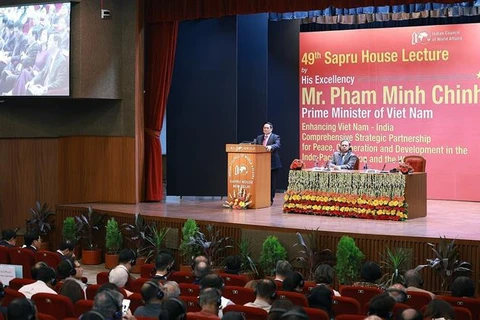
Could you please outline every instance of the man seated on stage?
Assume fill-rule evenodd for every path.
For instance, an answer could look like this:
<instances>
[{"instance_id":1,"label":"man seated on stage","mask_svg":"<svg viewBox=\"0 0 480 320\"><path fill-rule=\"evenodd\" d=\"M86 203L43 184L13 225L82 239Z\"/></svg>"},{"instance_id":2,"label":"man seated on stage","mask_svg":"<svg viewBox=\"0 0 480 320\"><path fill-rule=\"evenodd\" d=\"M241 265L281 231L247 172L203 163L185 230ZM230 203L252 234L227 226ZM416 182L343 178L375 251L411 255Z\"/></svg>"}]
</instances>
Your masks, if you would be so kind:
<instances>
[{"instance_id":1,"label":"man seated on stage","mask_svg":"<svg viewBox=\"0 0 480 320\"><path fill-rule=\"evenodd\" d=\"M333 153L332 159L328 162L329 167L338 170L344 169L345 170L353 170L358 158L352 151L351 145L350 141L346 140L342 140L339 145L338 148L339 151Z\"/></svg>"}]
</instances>

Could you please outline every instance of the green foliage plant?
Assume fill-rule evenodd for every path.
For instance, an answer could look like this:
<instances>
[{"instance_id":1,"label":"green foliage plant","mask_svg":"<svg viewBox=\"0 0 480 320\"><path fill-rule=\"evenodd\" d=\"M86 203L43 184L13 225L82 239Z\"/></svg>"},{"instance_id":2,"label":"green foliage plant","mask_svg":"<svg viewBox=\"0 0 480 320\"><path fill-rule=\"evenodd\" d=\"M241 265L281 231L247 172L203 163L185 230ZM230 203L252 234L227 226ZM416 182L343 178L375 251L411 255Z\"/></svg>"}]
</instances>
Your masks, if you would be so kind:
<instances>
[{"instance_id":1,"label":"green foliage plant","mask_svg":"<svg viewBox=\"0 0 480 320\"><path fill-rule=\"evenodd\" d=\"M338 243L337 247L337 251L336 255L337 261L335 268L336 275L338 280L340 284L345 285L349 285L358 280L362 263L365 258L365 256L361 251L356 245L354 239L348 236L342 236Z\"/></svg>"},{"instance_id":2,"label":"green foliage plant","mask_svg":"<svg viewBox=\"0 0 480 320\"><path fill-rule=\"evenodd\" d=\"M146 234L145 241L146 239L146 244L139 254L140 256L144 256L146 258L145 262L147 263L153 260L157 256L161 249L165 248L165 243L167 234L171 229L167 227L163 227L158 230L156 222L147 226L148 230Z\"/></svg>"},{"instance_id":3,"label":"green foliage plant","mask_svg":"<svg viewBox=\"0 0 480 320\"><path fill-rule=\"evenodd\" d=\"M200 251L208 260L212 266L218 266L224 258L223 254L225 250L229 248L233 248L234 247L228 243L232 243L232 238L228 237L220 237L220 230L215 230L213 225L210 224L206 226L206 232L197 231L194 236L190 238L190 245L197 247Z\"/></svg>"},{"instance_id":4,"label":"green foliage plant","mask_svg":"<svg viewBox=\"0 0 480 320\"><path fill-rule=\"evenodd\" d=\"M250 246L251 248L251 241L247 239L242 239L239 241L237 241L237 246L239 250L239 255L242 262L240 271L243 273L252 273L256 276L259 276L259 273L256 264L252 258L251 257Z\"/></svg>"},{"instance_id":5,"label":"green foliage plant","mask_svg":"<svg viewBox=\"0 0 480 320\"><path fill-rule=\"evenodd\" d=\"M106 247L107 253L113 255L118 254L120 250L122 247L123 239L122 234L120 231L117 221L113 218L112 218L107 221L106 230Z\"/></svg>"},{"instance_id":6,"label":"green foliage plant","mask_svg":"<svg viewBox=\"0 0 480 320\"><path fill-rule=\"evenodd\" d=\"M410 252L403 248L395 248L392 250L387 247L385 253L381 255L381 260L380 265L386 270L392 271L389 273L385 271L381 280L382 286L387 288L396 283L404 283L404 276L403 276L407 269L407 264L411 257Z\"/></svg>"},{"instance_id":7,"label":"green foliage plant","mask_svg":"<svg viewBox=\"0 0 480 320\"><path fill-rule=\"evenodd\" d=\"M64 219L62 227L62 235L63 241L70 241L70 242L75 244L76 243L78 239L77 234L77 230L75 221L74 217L68 217Z\"/></svg>"},{"instance_id":8,"label":"green foliage plant","mask_svg":"<svg viewBox=\"0 0 480 320\"><path fill-rule=\"evenodd\" d=\"M277 261L280 260L287 260L287 252L283 245L280 242L277 237L273 236L268 236L263 243L259 261L259 265L260 265L263 271L266 276L272 276L274 273Z\"/></svg>"},{"instance_id":9,"label":"green foliage plant","mask_svg":"<svg viewBox=\"0 0 480 320\"><path fill-rule=\"evenodd\" d=\"M195 220L191 218L187 219L182 228L182 239L179 248L180 253L183 255L186 264L191 264L195 256L200 255L200 248L196 246L191 246L191 239L196 235L199 230L199 228Z\"/></svg>"}]
</instances>

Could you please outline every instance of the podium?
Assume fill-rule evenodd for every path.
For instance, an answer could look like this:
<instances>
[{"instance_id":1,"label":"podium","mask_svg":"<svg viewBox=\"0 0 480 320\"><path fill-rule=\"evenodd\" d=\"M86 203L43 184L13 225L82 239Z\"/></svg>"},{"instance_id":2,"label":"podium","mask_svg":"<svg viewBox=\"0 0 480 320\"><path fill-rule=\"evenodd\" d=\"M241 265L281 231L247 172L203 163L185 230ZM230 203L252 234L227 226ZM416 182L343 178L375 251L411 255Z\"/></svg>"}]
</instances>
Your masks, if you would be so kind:
<instances>
[{"instance_id":1,"label":"podium","mask_svg":"<svg viewBox=\"0 0 480 320\"><path fill-rule=\"evenodd\" d=\"M238 193L241 188L244 188L246 192L251 194L251 203L250 208L262 208L270 206L271 172L271 155L263 145L237 144L226 144L226 151L228 155L227 172L228 194L233 194L234 190Z\"/></svg>"}]
</instances>

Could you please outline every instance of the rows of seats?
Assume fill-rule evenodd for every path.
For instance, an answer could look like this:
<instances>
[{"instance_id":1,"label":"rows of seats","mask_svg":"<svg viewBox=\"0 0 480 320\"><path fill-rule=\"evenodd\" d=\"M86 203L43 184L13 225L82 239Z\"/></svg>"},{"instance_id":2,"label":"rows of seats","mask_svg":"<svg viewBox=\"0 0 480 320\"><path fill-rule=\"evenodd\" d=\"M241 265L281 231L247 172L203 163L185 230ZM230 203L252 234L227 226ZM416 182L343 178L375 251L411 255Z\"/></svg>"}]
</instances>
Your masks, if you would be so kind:
<instances>
[{"instance_id":1,"label":"rows of seats","mask_svg":"<svg viewBox=\"0 0 480 320\"><path fill-rule=\"evenodd\" d=\"M23 277L28 279L32 279L31 273L31 269L33 265L37 262L43 261L48 265L56 270L57 267L61 260L60 256L55 252L41 250L34 253L32 250L18 247L8 248L0 245L0 264L8 264L21 265L23 268Z\"/></svg>"}]
</instances>

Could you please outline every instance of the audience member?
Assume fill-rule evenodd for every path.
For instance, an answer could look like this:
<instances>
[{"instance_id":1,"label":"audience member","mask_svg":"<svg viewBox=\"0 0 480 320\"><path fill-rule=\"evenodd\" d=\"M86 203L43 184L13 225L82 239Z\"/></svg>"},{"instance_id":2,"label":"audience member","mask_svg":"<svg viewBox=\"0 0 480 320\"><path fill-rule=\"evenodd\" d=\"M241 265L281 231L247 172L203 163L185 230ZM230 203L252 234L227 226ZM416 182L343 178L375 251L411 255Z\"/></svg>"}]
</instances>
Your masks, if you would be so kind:
<instances>
[{"instance_id":1,"label":"audience member","mask_svg":"<svg viewBox=\"0 0 480 320\"><path fill-rule=\"evenodd\" d=\"M247 282L244 287L247 288L254 290L255 290L256 287L258 283L258 280L251 280Z\"/></svg>"},{"instance_id":2,"label":"audience member","mask_svg":"<svg viewBox=\"0 0 480 320\"><path fill-rule=\"evenodd\" d=\"M58 273L63 280L64 281L64 285L69 282L75 282L81 289L84 293L84 299L86 299L86 291L87 285L82 282L83 274L83 269L80 265L79 262L68 258L61 261L57 267ZM70 287L74 287L73 285L69 285Z\"/></svg>"},{"instance_id":3,"label":"audience member","mask_svg":"<svg viewBox=\"0 0 480 320\"><path fill-rule=\"evenodd\" d=\"M272 302L276 299L276 283L272 280L267 278L259 280L255 288L255 292L256 298L254 302L250 302L245 304L245 306L261 308L268 312L270 311Z\"/></svg>"},{"instance_id":4,"label":"audience member","mask_svg":"<svg viewBox=\"0 0 480 320\"><path fill-rule=\"evenodd\" d=\"M445 301L441 300L433 299L426 307L424 314L424 319L427 318L443 318L446 320L451 320L455 319L454 309L453 308L450 304Z\"/></svg>"},{"instance_id":5,"label":"audience member","mask_svg":"<svg viewBox=\"0 0 480 320\"><path fill-rule=\"evenodd\" d=\"M152 280L161 281L165 281L171 271L171 269L175 262L173 256L167 253L161 253L159 254L158 254L155 260L155 274L152 278Z\"/></svg>"},{"instance_id":6,"label":"audience member","mask_svg":"<svg viewBox=\"0 0 480 320\"><path fill-rule=\"evenodd\" d=\"M220 294L221 296L221 303L218 315L221 319L223 315L222 309L223 309L229 305L233 305L234 304L231 300L226 298L222 296L224 284L223 280L218 274L214 273L210 273L206 275L200 280L200 286L201 290L204 290L208 288L213 288L217 290Z\"/></svg>"},{"instance_id":7,"label":"audience member","mask_svg":"<svg viewBox=\"0 0 480 320\"><path fill-rule=\"evenodd\" d=\"M423 320L423 316L421 312L417 310L410 308L402 311L402 312L400 315L399 320Z\"/></svg>"},{"instance_id":8,"label":"audience member","mask_svg":"<svg viewBox=\"0 0 480 320\"><path fill-rule=\"evenodd\" d=\"M247 320L245 314L242 312L232 312L232 311L227 313L220 319L225 320Z\"/></svg>"},{"instance_id":9,"label":"audience member","mask_svg":"<svg viewBox=\"0 0 480 320\"><path fill-rule=\"evenodd\" d=\"M162 308L162 302L165 296L165 293L161 284L156 281L151 280L145 282L141 288L141 293L142 297L146 305L138 307L135 311L134 315L141 317L151 317L158 318L161 312Z\"/></svg>"},{"instance_id":10,"label":"audience member","mask_svg":"<svg viewBox=\"0 0 480 320\"><path fill-rule=\"evenodd\" d=\"M238 275L240 271L242 264L242 260L240 256L236 255L237 256L228 256L225 260L225 273Z\"/></svg>"},{"instance_id":11,"label":"audience member","mask_svg":"<svg viewBox=\"0 0 480 320\"><path fill-rule=\"evenodd\" d=\"M335 296L340 296L340 293L332 288L331 287L332 281L333 283L334 274L334 270L330 265L326 264L320 264L315 270L314 276L314 280L318 287L319 286L325 286L331 289L333 292Z\"/></svg>"},{"instance_id":12,"label":"audience member","mask_svg":"<svg viewBox=\"0 0 480 320\"><path fill-rule=\"evenodd\" d=\"M304 280L302 275L298 272L290 272L284 280L282 284L282 291L298 292L302 292L303 290L304 284Z\"/></svg>"},{"instance_id":13,"label":"audience member","mask_svg":"<svg viewBox=\"0 0 480 320\"><path fill-rule=\"evenodd\" d=\"M284 260L278 260L276 264L275 272L275 276L274 280L280 288L282 285L284 280L289 273L293 272L293 268L291 264L288 261Z\"/></svg>"},{"instance_id":14,"label":"audience member","mask_svg":"<svg viewBox=\"0 0 480 320\"><path fill-rule=\"evenodd\" d=\"M454 297L463 297L474 298L475 294L475 285L473 281L473 280L468 277L462 276L455 278L451 285L451 295Z\"/></svg>"},{"instance_id":15,"label":"audience member","mask_svg":"<svg viewBox=\"0 0 480 320\"><path fill-rule=\"evenodd\" d=\"M193 283L195 284L199 284L202 278L203 277L208 274L210 273L210 268L207 262L201 261L195 265L193 272L194 279Z\"/></svg>"},{"instance_id":16,"label":"audience member","mask_svg":"<svg viewBox=\"0 0 480 320\"><path fill-rule=\"evenodd\" d=\"M36 252L40 249L41 242L42 240L38 232L36 231L28 231L24 236L24 245L21 247L31 250L35 253Z\"/></svg>"},{"instance_id":17,"label":"audience member","mask_svg":"<svg viewBox=\"0 0 480 320\"><path fill-rule=\"evenodd\" d=\"M419 272L413 269L407 271L404 275L405 287L408 294L409 291L422 292L429 294L432 298L433 299L435 299L435 295L431 292L423 289L423 279Z\"/></svg>"},{"instance_id":18,"label":"audience member","mask_svg":"<svg viewBox=\"0 0 480 320\"><path fill-rule=\"evenodd\" d=\"M57 276L55 270L44 263L39 261L32 269L32 276L35 276L36 282L26 285L22 286L18 291L24 294L26 298L31 298L34 294L39 293L45 293L58 294L54 289L56 284L56 278Z\"/></svg>"},{"instance_id":19,"label":"audience member","mask_svg":"<svg viewBox=\"0 0 480 320\"><path fill-rule=\"evenodd\" d=\"M9 304L7 314L7 320L29 320L38 319L38 314L37 309L35 304L32 300L25 298L16 298Z\"/></svg>"},{"instance_id":20,"label":"audience member","mask_svg":"<svg viewBox=\"0 0 480 320\"><path fill-rule=\"evenodd\" d=\"M295 306L281 316L280 319L285 320L309 320L309 318L302 306Z\"/></svg>"},{"instance_id":21,"label":"audience member","mask_svg":"<svg viewBox=\"0 0 480 320\"><path fill-rule=\"evenodd\" d=\"M280 317L294 306L294 305L290 300L286 299L278 299L272 302L271 308L268 315L268 320L276 320L280 319Z\"/></svg>"},{"instance_id":22,"label":"audience member","mask_svg":"<svg viewBox=\"0 0 480 320\"><path fill-rule=\"evenodd\" d=\"M62 260L73 258L75 258L74 251L74 243L69 240L67 240L61 242L59 247L56 251L59 256L60 256Z\"/></svg>"},{"instance_id":23,"label":"audience member","mask_svg":"<svg viewBox=\"0 0 480 320\"><path fill-rule=\"evenodd\" d=\"M191 316L201 316L205 318L212 319L220 319L218 316L219 309L221 305L221 296L220 292L216 289L212 288L206 288L200 292L199 301L200 306L202 311L196 312L187 312L187 320Z\"/></svg>"},{"instance_id":24,"label":"audience member","mask_svg":"<svg viewBox=\"0 0 480 320\"><path fill-rule=\"evenodd\" d=\"M4 246L9 248L11 247L15 247L16 243L16 236L17 236L15 231L11 229L6 229L2 231L2 238L0 241L0 246Z\"/></svg>"},{"instance_id":25,"label":"audience member","mask_svg":"<svg viewBox=\"0 0 480 320\"><path fill-rule=\"evenodd\" d=\"M135 251L131 249L123 249L119 255L119 264L109 272L108 278L110 283L114 283L116 285L120 288L124 288L127 283L131 277L130 272L133 267L136 263L136 259L137 257ZM127 290L126 289L127 295L129 295L132 293Z\"/></svg>"},{"instance_id":26,"label":"audience member","mask_svg":"<svg viewBox=\"0 0 480 320\"><path fill-rule=\"evenodd\" d=\"M404 302L407 300L407 295L405 287L401 284L397 283L398 284L394 284L388 288L386 292L397 302L403 303Z\"/></svg>"},{"instance_id":27,"label":"audience member","mask_svg":"<svg viewBox=\"0 0 480 320\"><path fill-rule=\"evenodd\" d=\"M163 284L163 288L165 293L165 297L164 299L174 298L178 298L180 296L181 292L180 288L178 283L174 281L167 281Z\"/></svg>"},{"instance_id":28,"label":"audience member","mask_svg":"<svg viewBox=\"0 0 480 320\"><path fill-rule=\"evenodd\" d=\"M382 277L382 273L380 267L376 262L370 261L366 261L363 265L360 274L360 276L362 280L361 282L357 282L353 284L354 286L375 287L379 287L379 285L375 282L378 280Z\"/></svg>"},{"instance_id":29,"label":"audience member","mask_svg":"<svg viewBox=\"0 0 480 320\"><path fill-rule=\"evenodd\" d=\"M309 307L314 308L322 309L328 314L330 318L334 318L332 311L332 304L333 292L326 286L318 286L313 288L311 292L308 296Z\"/></svg>"},{"instance_id":30,"label":"audience member","mask_svg":"<svg viewBox=\"0 0 480 320\"><path fill-rule=\"evenodd\" d=\"M73 303L75 303L80 300L84 300L86 299L86 295L84 290L80 284L78 282L74 281L66 281L62 286L59 291L58 294L69 298L72 302Z\"/></svg>"},{"instance_id":31,"label":"audience member","mask_svg":"<svg viewBox=\"0 0 480 320\"><path fill-rule=\"evenodd\" d=\"M99 290L95 296L93 306L91 311L100 313L105 319L122 319L122 305L123 295L119 292L115 290L110 290L106 289L104 290ZM126 318L134 318L129 314L123 317Z\"/></svg>"},{"instance_id":32,"label":"audience member","mask_svg":"<svg viewBox=\"0 0 480 320\"><path fill-rule=\"evenodd\" d=\"M186 319L187 307L183 301L179 299L175 298L170 298L166 300L165 300L162 305L162 310L160 314L158 319L161 320L182 320Z\"/></svg>"},{"instance_id":33,"label":"audience member","mask_svg":"<svg viewBox=\"0 0 480 320\"><path fill-rule=\"evenodd\" d=\"M372 298L369 302L369 306L368 315L376 315L382 318L387 320L392 318L393 308L395 304L395 300L387 293L382 293Z\"/></svg>"}]
</instances>

